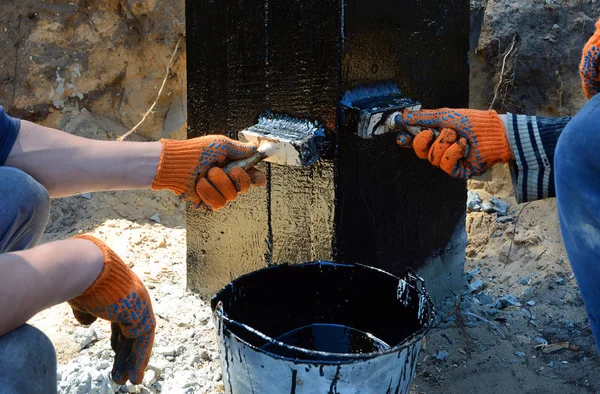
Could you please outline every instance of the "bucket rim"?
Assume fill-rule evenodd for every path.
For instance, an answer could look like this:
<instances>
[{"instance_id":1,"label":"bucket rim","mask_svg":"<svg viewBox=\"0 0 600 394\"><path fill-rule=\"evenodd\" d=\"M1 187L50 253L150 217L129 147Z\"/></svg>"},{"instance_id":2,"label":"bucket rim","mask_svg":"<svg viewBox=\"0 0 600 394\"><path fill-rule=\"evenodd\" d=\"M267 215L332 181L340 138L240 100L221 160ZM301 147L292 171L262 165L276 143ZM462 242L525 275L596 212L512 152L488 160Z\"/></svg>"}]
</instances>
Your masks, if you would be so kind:
<instances>
[{"instance_id":1,"label":"bucket rim","mask_svg":"<svg viewBox=\"0 0 600 394\"><path fill-rule=\"evenodd\" d=\"M267 341L299 352L308 356L317 356L339 358L341 360L312 360L286 357L263 349L248 342L229 330L227 335L232 336L237 340L252 349L260 353L266 354L277 359L298 363L328 365L350 364L360 362L389 354L392 354L415 345L422 340L432 327L436 314L434 304L425 286L424 280L414 273L412 269L408 268L403 278L378 268L364 264L356 263L347 264L323 261L314 261L305 263L293 264L286 263L268 266L241 276L230 282L215 294L211 299L211 307L218 331L222 330L222 321L236 325ZM318 351L289 345L279 341L247 325L225 316L218 307L218 297L236 283L246 277L265 271L276 269L283 266L299 268L305 266L337 266L345 268L359 267L365 269L379 272L399 281L403 280L407 285L423 297L429 312L429 318L421 328L396 345L385 350L366 353L337 353Z\"/></svg>"}]
</instances>

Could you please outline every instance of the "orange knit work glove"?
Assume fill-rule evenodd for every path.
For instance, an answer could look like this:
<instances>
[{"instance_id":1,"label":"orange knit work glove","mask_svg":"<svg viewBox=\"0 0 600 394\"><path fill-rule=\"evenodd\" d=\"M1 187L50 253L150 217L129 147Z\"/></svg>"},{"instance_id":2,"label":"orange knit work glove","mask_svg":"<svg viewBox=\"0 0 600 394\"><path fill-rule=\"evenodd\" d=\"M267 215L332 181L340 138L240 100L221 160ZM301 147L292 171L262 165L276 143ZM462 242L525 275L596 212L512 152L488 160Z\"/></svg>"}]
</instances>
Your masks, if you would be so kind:
<instances>
[{"instance_id":1,"label":"orange knit work glove","mask_svg":"<svg viewBox=\"0 0 600 394\"><path fill-rule=\"evenodd\" d=\"M402 147L413 147L418 157L424 159L428 159L432 165L438 167L455 178L466 179L476 175L480 175L497 162L508 162L512 157L503 122L495 111L486 111L442 108L435 110L425 110L403 113L403 121L408 125L426 128L413 139L407 132L400 132L397 138L397 144ZM441 131L437 139L431 128ZM465 158L467 144L469 151Z\"/></svg>"},{"instance_id":2,"label":"orange knit work glove","mask_svg":"<svg viewBox=\"0 0 600 394\"><path fill-rule=\"evenodd\" d=\"M234 200L239 193L245 193L252 185L265 186L266 178L263 173L253 168L247 172L236 166L227 174L220 168L229 162L249 157L256 152L256 146L239 142L220 135L213 135L182 141L165 139L161 140L163 147L159 163L158 170L152 185L153 190L169 189L179 196L182 200L191 202L196 209L207 208L218 210L222 208L229 202Z\"/></svg>"},{"instance_id":3,"label":"orange knit work glove","mask_svg":"<svg viewBox=\"0 0 600 394\"><path fill-rule=\"evenodd\" d=\"M588 41L583 49L582 58L580 66L580 74L583 86L583 88L588 99L591 98L600 92L600 19L596 24L596 32Z\"/></svg>"},{"instance_id":4,"label":"orange knit work glove","mask_svg":"<svg viewBox=\"0 0 600 394\"><path fill-rule=\"evenodd\" d=\"M110 321L112 331L111 346L115 353L112 375L113 380L118 384L125 384L128 379L134 384L141 384L151 353L154 340L156 320L153 311L149 294L139 278L112 250L101 241L91 236L84 235L73 238L87 240L92 242L104 253L104 267L98 278L84 293L68 302L72 308L76 318L81 324L88 325L93 323L98 317Z\"/></svg>"}]
</instances>

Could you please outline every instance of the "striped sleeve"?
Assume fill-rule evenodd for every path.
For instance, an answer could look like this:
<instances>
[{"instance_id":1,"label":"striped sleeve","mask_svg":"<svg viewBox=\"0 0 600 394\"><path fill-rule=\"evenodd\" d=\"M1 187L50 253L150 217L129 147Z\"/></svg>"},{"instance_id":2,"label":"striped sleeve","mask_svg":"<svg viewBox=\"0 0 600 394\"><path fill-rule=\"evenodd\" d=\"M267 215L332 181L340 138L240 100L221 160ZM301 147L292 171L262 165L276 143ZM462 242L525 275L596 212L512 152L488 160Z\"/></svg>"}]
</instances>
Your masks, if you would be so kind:
<instances>
[{"instance_id":1,"label":"striped sleeve","mask_svg":"<svg viewBox=\"0 0 600 394\"><path fill-rule=\"evenodd\" d=\"M519 203L542 199L555 196L555 191L553 167L555 150L560 134L572 117L562 117L558 118L518 115L507 113L507 136L516 160L510 165L516 199Z\"/></svg>"}]
</instances>

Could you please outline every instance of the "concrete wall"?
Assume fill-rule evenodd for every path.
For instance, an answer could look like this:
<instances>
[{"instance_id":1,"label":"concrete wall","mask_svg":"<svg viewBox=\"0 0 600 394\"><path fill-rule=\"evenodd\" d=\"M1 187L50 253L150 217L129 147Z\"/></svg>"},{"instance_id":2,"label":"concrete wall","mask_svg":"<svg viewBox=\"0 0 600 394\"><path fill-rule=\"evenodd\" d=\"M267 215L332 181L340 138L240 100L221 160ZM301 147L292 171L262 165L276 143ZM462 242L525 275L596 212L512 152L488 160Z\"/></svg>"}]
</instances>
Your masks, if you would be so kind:
<instances>
[{"instance_id":1,"label":"concrete wall","mask_svg":"<svg viewBox=\"0 0 600 394\"><path fill-rule=\"evenodd\" d=\"M223 0L212 2L188 2L186 12L187 24L189 137L220 132L234 137L240 129L252 125L260 114L269 111L318 121L326 125L332 148L319 164L307 169L295 169L266 165L262 166L270 178L266 189L252 191L221 212L206 214L188 211L188 286L206 297L239 275L275 263L298 263L319 259L368 264L398 274L411 267L434 273L429 281L438 285L440 294L451 287L436 280L453 276L460 284L466 239L464 227L466 190L464 182L454 180L407 151L396 147L393 134L366 142L338 125L338 103L344 91L365 84L390 80L396 82L407 95L422 102L427 109L445 106L463 107L468 104L469 3L464 1L438 2L389 1L294 0L289 2Z\"/></svg>"}]
</instances>

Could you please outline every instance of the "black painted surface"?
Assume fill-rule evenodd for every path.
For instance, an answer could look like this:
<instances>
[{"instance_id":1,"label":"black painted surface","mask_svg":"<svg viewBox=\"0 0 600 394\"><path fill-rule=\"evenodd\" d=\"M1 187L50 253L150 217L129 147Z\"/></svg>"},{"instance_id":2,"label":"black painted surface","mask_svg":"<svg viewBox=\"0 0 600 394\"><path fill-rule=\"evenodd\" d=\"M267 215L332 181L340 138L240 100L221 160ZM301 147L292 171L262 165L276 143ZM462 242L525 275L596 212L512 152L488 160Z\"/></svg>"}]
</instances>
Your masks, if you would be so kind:
<instances>
[{"instance_id":1,"label":"black painted surface","mask_svg":"<svg viewBox=\"0 0 600 394\"><path fill-rule=\"evenodd\" d=\"M188 211L188 283L191 288L209 295L240 274L265 266L268 262L289 263L332 258L339 262L360 262L402 274L406 266L419 267L432 255L447 248L465 215L466 184L450 177L415 157L412 151L398 149L391 134L368 141L358 139L352 130L337 130L338 102L345 90L364 83L391 80L399 84L405 93L429 108L444 106L465 107L468 103L468 69L469 3L465 0L438 1L341 0L215 0L187 2L188 95L189 137L218 132L234 133L252 124L266 111L317 120L327 125L335 150L317 165L302 170L270 165L268 188L245 195L221 212L206 215Z\"/></svg>"},{"instance_id":2,"label":"black painted surface","mask_svg":"<svg viewBox=\"0 0 600 394\"><path fill-rule=\"evenodd\" d=\"M275 113L284 113L298 118L315 119L334 130L338 92L340 35L340 1L289 0L285 1L269 1L269 21L268 25L269 43L269 89L270 109ZM312 168L300 169L272 165L271 170L271 219L273 235L273 262L278 263L294 263L321 259L332 260L332 239L334 232L334 167L331 158L325 158Z\"/></svg>"},{"instance_id":3,"label":"black painted surface","mask_svg":"<svg viewBox=\"0 0 600 394\"><path fill-rule=\"evenodd\" d=\"M186 1L187 30L188 110L189 138L216 133L225 134L236 139L238 131L256 123L258 114L267 110L267 82L265 56L266 48L265 15L264 0L221 0L217 1ZM188 236L188 287L204 294L212 294L221 285L244 273L264 267L265 255L269 253L267 191L263 188L254 188L225 210L209 214L188 210L187 216Z\"/></svg>"},{"instance_id":4,"label":"black painted surface","mask_svg":"<svg viewBox=\"0 0 600 394\"><path fill-rule=\"evenodd\" d=\"M362 141L351 129L339 131L338 185L336 218L339 261L370 264L400 275L406 266L418 267L436 251L444 251L465 216L466 187L464 182L455 180L416 157L412 151L399 149L395 144L394 134ZM424 108L453 107L466 107L468 103L468 67L466 59L469 33L469 3L465 1L439 1L347 0L345 11L345 38L342 57L342 86L344 91L359 85L382 81L392 81L398 84L406 96L421 102Z\"/></svg>"}]
</instances>

